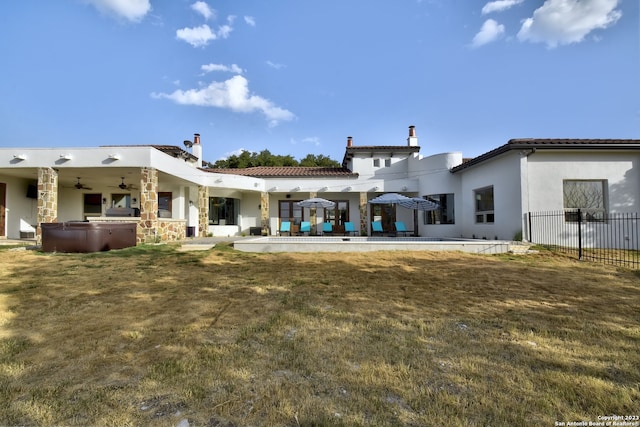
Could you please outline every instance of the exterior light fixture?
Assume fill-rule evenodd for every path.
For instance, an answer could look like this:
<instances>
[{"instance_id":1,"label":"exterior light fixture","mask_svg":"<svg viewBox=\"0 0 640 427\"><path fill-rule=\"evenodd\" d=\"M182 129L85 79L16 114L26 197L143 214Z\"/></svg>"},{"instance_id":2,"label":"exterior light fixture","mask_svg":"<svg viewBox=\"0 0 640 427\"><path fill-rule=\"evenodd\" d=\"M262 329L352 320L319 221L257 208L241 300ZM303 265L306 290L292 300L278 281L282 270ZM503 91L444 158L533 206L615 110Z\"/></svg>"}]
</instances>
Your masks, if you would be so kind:
<instances>
[{"instance_id":1,"label":"exterior light fixture","mask_svg":"<svg viewBox=\"0 0 640 427\"><path fill-rule=\"evenodd\" d=\"M70 154L60 154L59 158L61 159L59 160L70 160L72 159L72 155Z\"/></svg>"},{"instance_id":2,"label":"exterior light fixture","mask_svg":"<svg viewBox=\"0 0 640 427\"><path fill-rule=\"evenodd\" d=\"M108 158L112 160L120 160L121 158L122 157L118 154L109 154Z\"/></svg>"},{"instance_id":3,"label":"exterior light fixture","mask_svg":"<svg viewBox=\"0 0 640 427\"><path fill-rule=\"evenodd\" d=\"M328 191L329 188L325 186L325 187L320 188L319 190L320 192L324 192Z\"/></svg>"},{"instance_id":4,"label":"exterior light fixture","mask_svg":"<svg viewBox=\"0 0 640 427\"><path fill-rule=\"evenodd\" d=\"M292 191L296 192L301 190L301 187L298 186L294 188L293 187Z\"/></svg>"},{"instance_id":5,"label":"exterior light fixture","mask_svg":"<svg viewBox=\"0 0 640 427\"><path fill-rule=\"evenodd\" d=\"M17 160L21 161L26 160L27 156L24 154L18 154L13 156L15 160Z\"/></svg>"}]
</instances>

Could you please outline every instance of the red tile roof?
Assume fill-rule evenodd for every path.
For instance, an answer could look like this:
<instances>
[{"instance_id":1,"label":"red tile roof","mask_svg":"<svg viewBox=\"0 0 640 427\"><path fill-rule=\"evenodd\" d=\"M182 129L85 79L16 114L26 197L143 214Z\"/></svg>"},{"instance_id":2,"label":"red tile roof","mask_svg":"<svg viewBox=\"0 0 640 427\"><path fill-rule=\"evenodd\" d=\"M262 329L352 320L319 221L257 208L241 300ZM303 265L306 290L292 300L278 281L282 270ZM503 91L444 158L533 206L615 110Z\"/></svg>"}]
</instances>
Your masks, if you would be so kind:
<instances>
[{"instance_id":1,"label":"red tile roof","mask_svg":"<svg viewBox=\"0 0 640 427\"><path fill-rule=\"evenodd\" d=\"M227 168L223 169L211 168L201 169L208 172L227 174L249 176L259 178L275 178L279 177L288 178L316 178L339 177L356 177L359 175L346 168L318 167L276 167L259 166L261 167L239 168Z\"/></svg>"},{"instance_id":2,"label":"red tile roof","mask_svg":"<svg viewBox=\"0 0 640 427\"><path fill-rule=\"evenodd\" d=\"M458 172L504 153L512 150L563 149L615 150L624 149L640 149L640 140L634 139L544 139L526 138L524 139L511 139L505 144L493 150L471 159L465 160L462 164L451 169L452 173Z\"/></svg>"}]
</instances>

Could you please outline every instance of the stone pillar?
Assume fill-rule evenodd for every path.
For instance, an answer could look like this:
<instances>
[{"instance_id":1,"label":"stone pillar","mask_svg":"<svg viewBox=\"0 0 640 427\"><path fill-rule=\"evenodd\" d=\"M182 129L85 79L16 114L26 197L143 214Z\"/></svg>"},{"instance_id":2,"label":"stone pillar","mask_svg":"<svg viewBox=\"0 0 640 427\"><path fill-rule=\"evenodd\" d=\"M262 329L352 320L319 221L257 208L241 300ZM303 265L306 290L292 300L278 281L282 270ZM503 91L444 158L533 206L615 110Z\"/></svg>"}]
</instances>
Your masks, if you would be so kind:
<instances>
[{"instance_id":1,"label":"stone pillar","mask_svg":"<svg viewBox=\"0 0 640 427\"><path fill-rule=\"evenodd\" d=\"M198 227L198 237L205 237L208 235L209 213L209 188L205 186L198 186L198 212L199 216Z\"/></svg>"},{"instance_id":2,"label":"stone pillar","mask_svg":"<svg viewBox=\"0 0 640 427\"><path fill-rule=\"evenodd\" d=\"M261 192L260 202L261 226L263 235L270 235L270 220L269 213L270 209L269 198L269 192Z\"/></svg>"},{"instance_id":3,"label":"stone pillar","mask_svg":"<svg viewBox=\"0 0 640 427\"><path fill-rule=\"evenodd\" d=\"M162 237L158 235L158 193L157 189L158 185L158 171L154 168L143 167L141 168L140 189L140 220L137 232L137 243L150 243L155 242Z\"/></svg>"},{"instance_id":4,"label":"stone pillar","mask_svg":"<svg viewBox=\"0 0 640 427\"><path fill-rule=\"evenodd\" d=\"M40 224L45 223L53 223L57 222L58 196L58 172L52 168L38 168L38 187L37 210L37 218L38 226L36 230L36 244L42 244L42 230Z\"/></svg>"},{"instance_id":5,"label":"stone pillar","mask_svg":"<svg viewBox=\"0 0 640 427\"><path fill-rule=\"evenodd\" d=\"M367 213L368 201L367 192L359 192L359 200L360 222L360 234L368 235L369 226L368 225L368 217Z\"/></svg>"},{"instance_id":6,"label":"stone pillar","mask_svg":"<svg viewBox=\"0 0 640 427\"><path fill-rule=\"evenodd\" d=\"M310 211L310 221L312 229L313 234L319 234L318 231L317 217L318 217L317 213L318 209L323 209L321 208L311 208ZM317 197L317 192L310 192L309 194L309 198L313 198Z\"/></svg>"}]
</instances>

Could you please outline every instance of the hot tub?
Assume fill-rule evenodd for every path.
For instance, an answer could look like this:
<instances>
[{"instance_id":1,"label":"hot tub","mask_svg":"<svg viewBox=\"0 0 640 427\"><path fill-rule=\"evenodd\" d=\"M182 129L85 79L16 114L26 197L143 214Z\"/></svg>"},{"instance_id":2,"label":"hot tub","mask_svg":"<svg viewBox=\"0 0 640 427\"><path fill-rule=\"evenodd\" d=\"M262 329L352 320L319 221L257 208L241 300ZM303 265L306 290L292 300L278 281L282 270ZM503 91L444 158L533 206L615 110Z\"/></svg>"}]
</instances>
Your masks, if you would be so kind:
<instances>
[{"instance_id":1,"label":"hot tub","mask_svg":"<svg viewBox=\"0 0 640 427\"><path fill-rule=\"evenodd\" d=\"M42 223L42 251L47 252L76 252L83 253L104 251L136 246L136 223L104 223L73 221L61 223Z\"/></svg>"}]
</instances>

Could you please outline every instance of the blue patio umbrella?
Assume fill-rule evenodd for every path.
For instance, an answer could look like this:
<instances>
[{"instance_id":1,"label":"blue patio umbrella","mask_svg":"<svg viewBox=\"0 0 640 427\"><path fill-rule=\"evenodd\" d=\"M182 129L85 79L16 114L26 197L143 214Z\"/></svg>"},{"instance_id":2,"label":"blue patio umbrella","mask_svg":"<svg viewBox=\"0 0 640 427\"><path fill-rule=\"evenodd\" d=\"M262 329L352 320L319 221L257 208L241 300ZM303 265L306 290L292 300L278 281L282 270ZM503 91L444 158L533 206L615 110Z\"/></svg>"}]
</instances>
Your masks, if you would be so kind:
<instances>
[{"instance_id":1,"label":"blue patio umbrella","mask_svg":"<svg viewBox=\"0 0 640 427\"><path fill-rule=\"evenodd\" d=\"M403 201L409 202L412 199L408 197L397 193L385 193L373 199L369 200L369 203L376 204L398 204Z\"/></svg>"},{"instance_id":2,"label":"blue patio umbrella","mask_svg":"<svg viewBox=\"0 0 640 427\"><path fill-rule=\"evenodd\" d=\"M397 203L406 208L424 211L429 211L438 210L441 206L437 203L423 198L417 197L413 197L408 200L402 200Z\"/></svg>"},{"instance_id":3,"label":"blue patio umbrella","mask_svg":"<svg viewBox=\"0 0 640 427\"><path fill-rule=\"evenodd\" d=\"M299 206L306 208L313 208L317 210L319 208L331 208L335 207L336 203L332 201L325 199L315 197L317 198L312 198L300 201L295 204Z\"/></svg>"}]
</instances>

